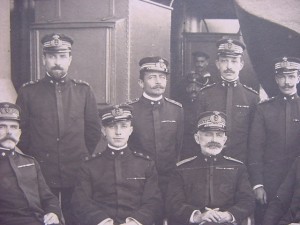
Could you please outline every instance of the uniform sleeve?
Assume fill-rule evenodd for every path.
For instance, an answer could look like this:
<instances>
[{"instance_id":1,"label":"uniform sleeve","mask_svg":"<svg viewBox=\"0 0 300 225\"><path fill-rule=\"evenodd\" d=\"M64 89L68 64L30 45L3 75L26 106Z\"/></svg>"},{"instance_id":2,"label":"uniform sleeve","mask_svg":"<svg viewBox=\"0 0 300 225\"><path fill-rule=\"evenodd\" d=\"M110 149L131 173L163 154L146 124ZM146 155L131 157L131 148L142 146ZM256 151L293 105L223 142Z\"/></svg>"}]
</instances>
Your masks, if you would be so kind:
<instances>
[{"instance_id":1,"label":"uniform sleeve","mask_svg":"<svg viewBox=\"0 0 300 225\"><path fill-rule=\"evenodd\" d=\"M297 221L293 221L293 218L296 213L298 207L298 213L300 213L299 206L300 202L299 197L293 199L293 204L291 205L292 201L292 197L295 191L296 186L297 188L296 182L297 182L296 178L297 164L299 164L300 166L300 160L298 159L293 165L291 168L284 181L279 188L276 196L270 203L267 209L264 219L264 225L273 225L278 223L280 219L285 221L287 225L288 224L292 222L296 222ZM297 206L294 209L293 206Z\"/></svg>"},{"instance_id":2,"label":"uniform sleeve","mask_svg":"<svg viewBox=\"0 0 300 225\"><path fill-rule=\"evenodd\" d=\"M231 213L234 217L238 224L240 224L242 220L243 220L249 216L254 212L255 200L254 194L252 189L250 185L247 170L246 168L243 164L239 169L237 181L236 185L237 185L236 191L235 194L235 204L231 207L226 210Z\"/></svg>"},{"instance_id":3,"label":"uniform sleeve","mask_svg":"<svg viewBox=\"0 0 300 225\"><path fill-rule=\"evenodd\" d=\"M86 99L85 112L85 141L87 148L90 153L94 153L93 152L101 136L101 131L98 113L96 100L93 92L91 88L89 86L89 91L88 91Z\"/></svg>"},{"instance_id":4,"label":"uniform sleeve","mask_svg":"<svg viewBox=\"0 0 300 225\"><path fill-rule=\"evenodd\" d=\"M99 224L102 221L110 217L109 216L109 215L98 207L92 198L92 182L89 171L88 167L84 164L80 169L79 173L78 174L78 181L75 187L72 197L71 203L74 214L77 218L82 224L95 225Z\"/></svg>"},{"instance_id":5,"label":"uniform sleeve","mask_svg":"<svg viewBox=\"0 0 300 225\"><path fill-rule=\"evenodd\" d=\"M168 189L166 197L166 208L168 219L177 223L184 224L188 224L190 220L190 218L192 214L195 210L200 210L197 207L189 204L187 204L185 195L183 179L178 171L174 171L170 176L170 179L168 185Z\"/></svg>"},{"instance_id":6,"label":"uniform sleeve","mask_svg":"<svg viewBox=\"0 0 300 225\"><path fill-rule=\"evenodd\" d=\"M30 112L29 105L26 98L26 92L24 88L21 88L18 94L17 101L16 99L16 104L21 108L20 119L20 127L22 131L22 132L18 146L24 153L31 155L28 151L30 143L30 129L29 124L30 120L29 113Z\"/></svg>"},{"instance_id":7,"label":"uniform sleeve","mask_svg":"<svg viewBox=\"0 0 300 225\"><path fill-rule=\"evenodd\" d=\"M248 166L250 177L250 181L252 186L254 186L260 184L264 185L263 174L263 163L264 151L266 139L266 131L264 121L264 116L259 106L258 106L254 114L254 118L250 129L249 137L248 150L249 148L248 162Z\"/></svg>"},{"instance_id":8,"label":"uniform sleeve","mask_svg":"<svg viewBox=\"0 0 300 225\"><path fill-rule=\"evenodd\" d=\"M136 220L140 223L144 225L152 225L156 219L158 219L161 214L162 210L162 204L163 206L160 190L158 184L158 177L154 162L151 162L149 167L146 172L146 184L145 182L142 198L140 207L129 216Z\"/></svg>"},{"instance_id":9,"label":"uniform sleeve","mask_svg":"<svg viewBox=\"0 0 300 225\"><path fill-rule=\"evenodd\" d=\"M50 213L55 213L58 217L61 221L62 219L62 213L60 207L59 201L56 196L52 193L50 189L46 183L41 171L40 167L37 161L35 160L36 169L37 171L38 185L41 202L42 207L45 212L45 214Z\"/></svg>"}]
</instances>

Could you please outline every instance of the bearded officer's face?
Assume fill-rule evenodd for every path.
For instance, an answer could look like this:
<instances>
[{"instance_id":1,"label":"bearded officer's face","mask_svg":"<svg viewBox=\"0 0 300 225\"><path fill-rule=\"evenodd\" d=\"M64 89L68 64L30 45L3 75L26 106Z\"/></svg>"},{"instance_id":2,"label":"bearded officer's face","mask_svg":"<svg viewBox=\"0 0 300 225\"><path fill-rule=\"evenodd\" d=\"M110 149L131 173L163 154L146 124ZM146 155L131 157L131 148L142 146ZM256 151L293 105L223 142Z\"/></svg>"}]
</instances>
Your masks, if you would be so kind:
<instances>
[{"instance_id":1,"label":"bearded officer's face","mask_svg":"<svg viewBox=\"0 0 300 225\"><path fill-rule=\"evenodd\" d=\"M167 77L165 73L148 71L146 73L145 71L144 78L141 80L140 78L139 83L140 87L142 87L145 93L152 97L158 97L162 95L165 91L167 83Z\"/></svg>"},{"instance_id":2,"label":"bearded officer's face","mask_svg":"<svg viewBox=\"0 0 300 225\"><path fill-rule=\"evenodd\" d=\"M0 121L0 146L9 149L14 149L18 142L21 134L21 131L19 127L19 122L12 120L2 120L4 121Z\"/></svg>"},{"instance_id":3,"label":"bearded officer's face","mask_svg":"<svg viewBox=\"0 0 300 225\"><path fill-rule=\"evenodd\" d=\"M281 73L276 75L275 78L276 82L278 85L279 89L283 94L288 95L292 95L296 93L297 91L297 85L299 82L299 76L298 71L296 71L289 73L285 74Z\"/></svg>"},{"instance_id":4,"label":"bearded officer's face","mask_svg":"<svg viewBox=\"0 0 300 225\"><path fill-rule=\"evenodd\" d=\"M43 63L47 73L48 71L49 75L56 79L60 79L65 76L67 72L72 60L72 56L67 52L64 52L60 53L45 53L43 56Z\"/></svg>"},{"instance_id":5,"label":"bearded officer's face","mask_svg":"<svg viewBox=\"0 0 300 225\"><path fill-rule=\"evenodd\" d=\"M217 155L221 152L224 146L227 139L227 137L224 131L216 131L212 130L208 131L203 131L199 130L194 136L196 143L200 145L202 154L207 155L205 156Z\"/></svg>"}]
</instances>

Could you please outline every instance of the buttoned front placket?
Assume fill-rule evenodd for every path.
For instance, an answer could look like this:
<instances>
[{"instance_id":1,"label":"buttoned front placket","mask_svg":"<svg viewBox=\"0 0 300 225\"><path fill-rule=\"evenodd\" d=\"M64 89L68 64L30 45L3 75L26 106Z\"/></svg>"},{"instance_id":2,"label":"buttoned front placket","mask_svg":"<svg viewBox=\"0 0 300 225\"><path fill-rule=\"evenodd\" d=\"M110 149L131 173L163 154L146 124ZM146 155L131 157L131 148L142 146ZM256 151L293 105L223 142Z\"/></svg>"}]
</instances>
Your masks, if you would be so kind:
<instances>
[{"instance_id":1,"label":"buttoned front placket","mask_svg":"<svg viewBox=\"0 0 300 225\"><path fill-rule=\"evenodd\" d=\"M156 149L155 156L157 159L157 154L161 149L161 143L160 138L162 134L161 131L161 121L159 109L160 109L162 103L160 102L162 101L151 101L151 105L153 105L152 111L153 115L154 127L155 145L155 151Z\"/></svg>"}]
</instances>

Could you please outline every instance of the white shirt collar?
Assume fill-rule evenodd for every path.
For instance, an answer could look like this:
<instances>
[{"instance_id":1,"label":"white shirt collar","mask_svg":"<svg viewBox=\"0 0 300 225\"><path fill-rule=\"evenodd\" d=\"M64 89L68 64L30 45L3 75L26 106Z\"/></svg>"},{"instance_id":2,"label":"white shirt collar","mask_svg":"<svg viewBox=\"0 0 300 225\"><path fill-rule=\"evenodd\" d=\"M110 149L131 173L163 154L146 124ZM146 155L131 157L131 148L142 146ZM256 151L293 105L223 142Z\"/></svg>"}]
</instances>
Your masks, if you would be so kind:
<instances>
[{"instance_id":1,"label":"white shirt collar","mask_svg":"<svg viewBox=\"0 0 300 225\"><path fill-rule=\"evenodd\" d=\"M108 146L108 147L114 150L122 150L126 148L127 146L127 142L126 145L118 148L110 145L109 143Z\"/></svg>"},{"instance_id":2,"label":"white shirt collar","mask_svg":"<svg viewBox=\"0 0 300 225\"><path fill-rule=\"evenodd\" d=\"M163 97L161 94L160 96L155 98L148 95L147 93L143 92L143 96L147 99L151 100L152 101L158 101L162 99Z\"/></svg>"}]
</instances>

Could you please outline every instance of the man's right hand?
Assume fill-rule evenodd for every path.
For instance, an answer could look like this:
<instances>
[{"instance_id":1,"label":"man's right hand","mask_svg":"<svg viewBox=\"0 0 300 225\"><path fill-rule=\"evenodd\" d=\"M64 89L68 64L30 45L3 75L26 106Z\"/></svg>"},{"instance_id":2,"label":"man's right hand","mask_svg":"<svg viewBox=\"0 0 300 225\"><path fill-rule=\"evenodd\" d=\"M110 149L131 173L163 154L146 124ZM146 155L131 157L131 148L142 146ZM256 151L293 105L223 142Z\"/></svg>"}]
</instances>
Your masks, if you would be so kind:
<instances>
[{"instance_id":1,"label":"man's right hand","mask_svg":"<svg viewBox=\"0 0 300 225\"><path fill-rule=\"evenodd\" d=\"M265 189L264 191L264 187L259 187L255 189L254 188L254 192L256 200L261 204L267 204L267 195Z\"/></svg>"}]
</instances>

